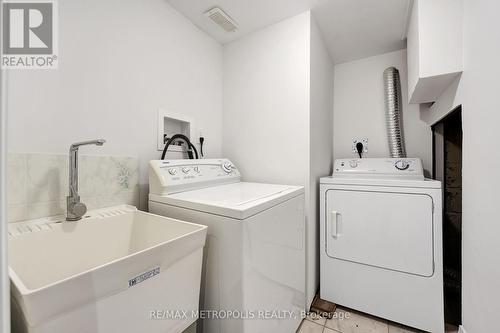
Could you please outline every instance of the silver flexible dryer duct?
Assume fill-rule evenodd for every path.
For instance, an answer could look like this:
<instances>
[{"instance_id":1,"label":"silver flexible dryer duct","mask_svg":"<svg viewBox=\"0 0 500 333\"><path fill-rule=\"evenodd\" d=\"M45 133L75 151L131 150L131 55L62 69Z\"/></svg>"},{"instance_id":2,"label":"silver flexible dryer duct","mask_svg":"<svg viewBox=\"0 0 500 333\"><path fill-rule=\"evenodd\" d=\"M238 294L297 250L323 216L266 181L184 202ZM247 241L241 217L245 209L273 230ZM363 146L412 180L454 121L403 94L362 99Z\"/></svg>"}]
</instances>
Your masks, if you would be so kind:
<instances>
[{"instance_id":1,"label":"silver flexible dryer duct","mask_svg":"<svg viewBox=\"0 0 500 333\"><path fill-rule=\"evenodd\" d=\"M399 71L394 67L389 67L383 72L384 79L386 114L387 133L390 155L390 157L395 158L406 157L406 153L402 126L401 87Z\"/></svg>"}]
</instances>

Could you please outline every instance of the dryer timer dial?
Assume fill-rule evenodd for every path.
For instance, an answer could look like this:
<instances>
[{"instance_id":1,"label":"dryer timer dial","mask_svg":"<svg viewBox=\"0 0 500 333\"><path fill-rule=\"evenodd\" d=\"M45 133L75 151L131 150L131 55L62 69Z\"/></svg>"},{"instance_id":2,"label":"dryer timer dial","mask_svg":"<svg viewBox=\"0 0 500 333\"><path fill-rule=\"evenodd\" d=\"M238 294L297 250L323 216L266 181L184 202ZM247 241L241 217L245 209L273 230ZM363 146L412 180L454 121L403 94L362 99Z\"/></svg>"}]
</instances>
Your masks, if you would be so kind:
<instances>
[{"instance_id":1,"label":"dryer timer dial","mask_svg":"<svg viewBox=\"0 0 500 333\"><path fill-rule=\"evenodd\" d=\"M399 160L395 162L395 167L399 170L407 170L410 166L409 162L404 160Z\"/></svg>"}]
</instances>

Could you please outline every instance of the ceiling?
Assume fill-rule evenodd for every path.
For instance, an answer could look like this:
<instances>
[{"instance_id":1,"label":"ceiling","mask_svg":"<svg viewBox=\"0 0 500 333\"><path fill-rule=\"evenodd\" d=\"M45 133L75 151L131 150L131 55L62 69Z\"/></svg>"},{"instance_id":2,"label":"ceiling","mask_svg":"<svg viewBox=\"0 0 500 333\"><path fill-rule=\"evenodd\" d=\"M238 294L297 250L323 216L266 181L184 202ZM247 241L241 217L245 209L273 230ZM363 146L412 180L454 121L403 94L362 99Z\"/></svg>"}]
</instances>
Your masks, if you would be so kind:
<instances>
[{"instance_id":1,"label":"ceiling","mask_svg":"<svg viewBox=\"0 0 500 333\"><path fill-rule=\"evenodd\" d=\"M326 43L333 61L339 63L402 49L407 44L404 40L409 7L411 0L167 0L175 8L200 28L222 44L230 42L247 34L303 12L307 10L311 10ZM238 26L238 30L234 32L226 32L202 14L213 6L218 6L231 16Z\"/></svg>"}]
</instances>

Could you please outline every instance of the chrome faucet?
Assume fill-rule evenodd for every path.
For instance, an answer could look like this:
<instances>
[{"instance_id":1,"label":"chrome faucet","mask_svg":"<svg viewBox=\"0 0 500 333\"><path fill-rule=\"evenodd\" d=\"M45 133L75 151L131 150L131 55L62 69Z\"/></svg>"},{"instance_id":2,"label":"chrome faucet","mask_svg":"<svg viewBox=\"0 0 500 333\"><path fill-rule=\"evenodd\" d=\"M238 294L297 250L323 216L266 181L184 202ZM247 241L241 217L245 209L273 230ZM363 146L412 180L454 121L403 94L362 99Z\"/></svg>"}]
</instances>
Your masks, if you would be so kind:
<instances>
[{"instance_id":1,"label":"chrome faucet","mask_svg":"<svg viewBox=\"0 0 500 333\"><path fill-rule=\"evenodd\" d=\"M66 221L76 221L80 220L87 210L86 205L80 201L80 197L78 193L78 151L80 146L87 145L93 145L102 146L106 141L103 139L99 139L97 140L93 140L74 143L70 146L69 153L69 194L67 197L67 214Z\"/></svg>"}]
</instances>

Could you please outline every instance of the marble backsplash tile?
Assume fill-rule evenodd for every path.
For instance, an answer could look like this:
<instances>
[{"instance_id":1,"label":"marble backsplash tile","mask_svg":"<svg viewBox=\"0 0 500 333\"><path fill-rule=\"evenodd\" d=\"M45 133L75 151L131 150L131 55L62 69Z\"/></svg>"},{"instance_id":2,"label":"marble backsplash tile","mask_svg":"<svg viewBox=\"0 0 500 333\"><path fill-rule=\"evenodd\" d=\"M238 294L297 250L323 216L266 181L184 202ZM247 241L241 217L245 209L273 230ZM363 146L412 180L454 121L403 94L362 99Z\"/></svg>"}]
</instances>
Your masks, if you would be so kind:
<instances>
[{"instance_id":1,"label":"marble backsplash tile","mask_svg":"<svg viewBox=\"0 0 500 333\"><path fill-rule=\"evenodd\" d=\"M54 215L65 214L66 208L66 197L68 193L68 156L55 154L8 154L8 182L7 186L8 196L8 221L12 222ZM79 155L79 192L82 200L89 209L99 208L121 204L129 204L137 206L139 202L139 162L138 158L124 157Z\"/></svg>"}]
</instances>

